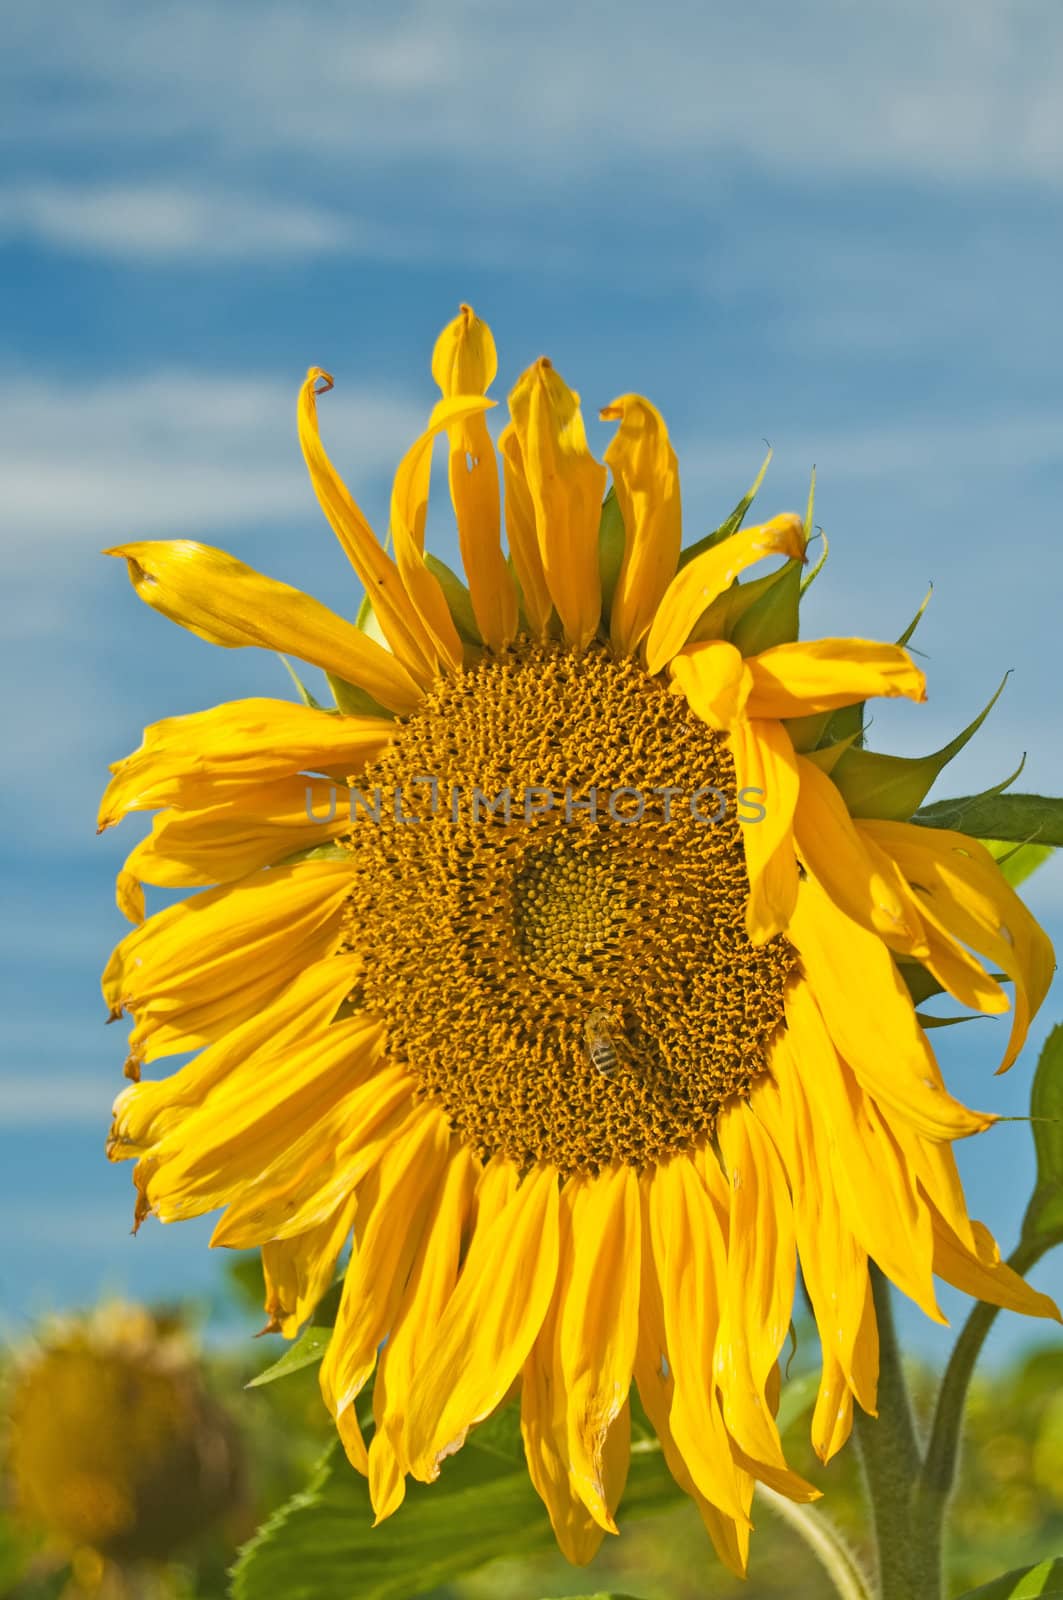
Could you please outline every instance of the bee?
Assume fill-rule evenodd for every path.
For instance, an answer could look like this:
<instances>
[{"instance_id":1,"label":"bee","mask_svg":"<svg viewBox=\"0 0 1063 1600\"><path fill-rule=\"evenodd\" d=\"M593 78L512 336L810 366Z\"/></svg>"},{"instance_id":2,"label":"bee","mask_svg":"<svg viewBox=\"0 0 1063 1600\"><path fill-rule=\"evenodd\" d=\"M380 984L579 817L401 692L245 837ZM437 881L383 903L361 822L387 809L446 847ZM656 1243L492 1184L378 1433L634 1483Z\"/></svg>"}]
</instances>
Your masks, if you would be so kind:
<instances>
[{"instance_id":1,"label":"bee","mask_svg":"<svg viewBox=\"0 0 1063 1600\"><path fill-rule=\"evenodd\" d=\"M603 1007L596 1007L589 1013L584 1030L588 1055L591 1063L604 1078L612 1078L617 1072L621 1059L621 1053L611 1028L612 1019L609 1011Z\"/></svg>"}]
</instances>

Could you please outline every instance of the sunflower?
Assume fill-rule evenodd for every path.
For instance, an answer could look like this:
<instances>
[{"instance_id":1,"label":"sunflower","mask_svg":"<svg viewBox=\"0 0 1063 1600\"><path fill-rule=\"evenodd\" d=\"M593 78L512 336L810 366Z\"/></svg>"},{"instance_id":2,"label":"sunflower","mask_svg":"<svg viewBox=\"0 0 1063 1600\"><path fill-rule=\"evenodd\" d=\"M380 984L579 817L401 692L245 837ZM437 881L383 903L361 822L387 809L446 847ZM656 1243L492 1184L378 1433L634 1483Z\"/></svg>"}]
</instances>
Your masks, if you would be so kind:
<instances>
[{"instance_id":1,"label":"sunflower","mask_svg":"<svg viewBox=\"0 0 1063 1600\"><path fill-rule=\"evenodd\" d=\"M377 540L320 441L316 404L333 379L312 367L298 396L298 433L315 493L368 596L357 624L215 549L184 540L120 546L140 598L213 644L266 647L324 669L336 705L254 698L161 721L112 773L100 826L140 809L158 813L119 877L119 903L138 925L115 950L102 984L112 1016L133 1015L127 1087L115 1103L111 1158L136 1158L137 1216L173 1221L224 1207L213 1243L262 1251L270 1327L293 1337L351 1252L320 1384L352 1464L367 1476L378 1521L399 1508L408 1475L430 1482L473 1427L518 1394L527 1467L567 1557L586 1563L614 1523L629 1460L631 1383L724 1563L745 1570L755 1481L800 1501L818 1493L787 1466L774 1416L799 1257L823 1350L812 1442L824 1462L846 1441L855 1404L874 1413L878 1357L870 1262L939 1322L933 1278L1033 1316L1058 1313L1004 1264L987 1228L969 1218L950 1146L993 1123L948 1093L911 995L943 990L981 1014L1009 1009L997 972L1015 985L1006 1067L1016 1056L1054 968L1050 944L978 841L911 822L861 740L858 707L871 696L925 700L924 676L903 647L842 636L797 643L796 614L809 520L790 514L742 527L742 507L721 530L683 551L678 464L662 416L645 398L626 393L600 413L618 426L601 465L589 451L578 398L544 357L518 379L496 447L484 417L498 362L490 329L465 306L436 342L431 368L442 397L394 477L387 545ZM424 548L431 456L441 434L467 587ZM200 891L143 921L143 883ZM142 1063L198 1051L171 1077L141 1082ZM355 1402L374 1374L372 1438L362 1435ZM739 582L747 568L774 556L779 571Z\"/></svg>"}]
</instances>

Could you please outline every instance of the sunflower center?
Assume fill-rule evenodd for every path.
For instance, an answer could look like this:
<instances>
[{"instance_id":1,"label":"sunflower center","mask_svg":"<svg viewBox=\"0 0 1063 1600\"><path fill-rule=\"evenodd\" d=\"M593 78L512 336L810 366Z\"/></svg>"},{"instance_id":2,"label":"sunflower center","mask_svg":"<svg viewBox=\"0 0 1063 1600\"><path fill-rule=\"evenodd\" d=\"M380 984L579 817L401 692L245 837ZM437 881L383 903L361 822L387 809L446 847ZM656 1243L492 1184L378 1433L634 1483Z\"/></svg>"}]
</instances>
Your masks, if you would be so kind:
<instances>
[{"instance_id":1,"label":"sunflower center","mask_svg":"<svg viewBox=\"0 0 1063 1600\"><path fill-rule=\"evenodd\" d=\"M718 1109L766 1069L766 1051L782 1020L784 986L796 958L783 938L754 948L744 930L748 889L733 765L726 746L665 684L597 644L578 658L557 645L522 643L435 688L360 782L348 844L356 875L348 911L349 941L368 955L359 1001L383 1018L389 1049L483 1159L502 1153L522 1166L545 1160L567 1174L622 1161L639 1167L694 1146L713 1133Z\"/></svg>"}]
</instances>

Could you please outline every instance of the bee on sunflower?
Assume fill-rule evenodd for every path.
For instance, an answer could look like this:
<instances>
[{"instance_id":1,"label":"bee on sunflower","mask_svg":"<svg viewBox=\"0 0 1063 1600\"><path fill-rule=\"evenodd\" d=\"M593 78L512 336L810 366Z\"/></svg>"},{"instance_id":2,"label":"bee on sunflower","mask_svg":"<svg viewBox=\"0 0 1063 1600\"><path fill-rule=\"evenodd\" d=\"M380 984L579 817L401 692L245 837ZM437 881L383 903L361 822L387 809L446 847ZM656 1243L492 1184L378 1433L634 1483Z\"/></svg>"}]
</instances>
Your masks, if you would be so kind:
<instances>
[{"instance_id":1,"label":"bee on sunflower","mask_svg":"<svg viewBox=\"0 0 1063 1600\"><path fill-rule=\"evenodd\" d=\"M863 748L858 707L874 695L924 701L925 677L903 646L840 636L799 643L796 618L810 519L788 514L745 528L740 517L684 551L678 464L660 413L643 397L626 393L600 413L619 426L601 465L589 451L577 396L545 358L517 380L497 447L484 419L498 362L490 329L465 306L436 342L431 368L442 395L393 480L388 553L335 471L318 435L317 403L333 379L312 367L298 397L298 433L316 495L367 593L361 627L217 550L187 540L119 546L141 599L213 644L274 649L325 670L336 705L251 699L158 722L114 772L101 807L101 828L138 809L158 813L119 876L119 903L137 926L115 951L102 982L111 1015L133 1015L127 1086L115 1104L111 1159L136 1158L137 1216L172 1221L224 1207L213 1243L262 1250L270 1327L292 1337L324 1294L348 1245L351 1259L320 1383L352 1465L367 1475L378 1521L400 1507L408 1475L430 1482L474 1426L518 1394L527 1467L568 1559L586 1563L615 1524L629 1459L631 1383L725 1564L745 1571L755 1482L802 1502L818 1494L787 1465L774 1416L799 1259L823 1350L812 1442L824 1462L846 1442L856 1405L875 1413L878 1349L870 1263L940 1322L934 1276L987 1301L1040 1317L1059 1313L1002 1262L993 1237L968 1215L951 1146L994 1122L949 1094L912 997L941 989L981 1014L1008 1010L998 972L1015 986L1005 1067L1015 1059L1054 970L1051 945L980 842L909 820L930 784ZM442 434L467 588L424 548L432 450ZM200 891L144 921L143 883ZM173 1076L141 1080L141 1066L197 1051ZM375 1373L368 1444L354 1404ZM784 563L764 579L737 581L750 566L776 556ZM415 783L432 787L432 806L402 809ZM637 818L611 803L635 795Z\"/></svg>"}]
</instances>

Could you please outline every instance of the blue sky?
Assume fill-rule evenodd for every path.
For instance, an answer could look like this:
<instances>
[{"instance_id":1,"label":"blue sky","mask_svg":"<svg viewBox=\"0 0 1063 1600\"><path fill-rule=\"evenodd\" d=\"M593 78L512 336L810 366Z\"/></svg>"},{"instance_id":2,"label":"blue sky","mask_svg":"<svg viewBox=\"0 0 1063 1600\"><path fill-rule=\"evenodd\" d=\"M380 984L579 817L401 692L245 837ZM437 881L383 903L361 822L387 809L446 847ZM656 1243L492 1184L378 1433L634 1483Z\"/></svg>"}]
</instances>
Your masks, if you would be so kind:
<instances>
[{"instance_id":1,"label":"blue sky","mask_svg":"<svg viewBox=\"0 0 1063 1600\"><path fill-rule=\"evenodd\" d=\"M680 455L688 537L712 527L753 477L769 438L777 453L762 495L765 512L803 508L812 462L832 559L810 596L805 631L896 637L933 580L936 594L918 639L930 677L930 704L878 712L874 740L910 754L936 748L982 706L1007 668L1014 674L987 727L934 792L959 794L997 781L1028 757L1020 788L1063 792L1057 654L1063 454L1057 271L1063 250L1063 21L1053 0L711 5L684 3L391 5L76 6L48 0L9 19L0 70L0 414L5 623L3 1067L0 1071L0 1304L12 1332L36 1311L118 1288L144 1295L209 1289L220 1273L198 1223L129 1235L129 1168L108 1169L101 1150L124 1053L118 1028L104 1029L97 973L125 926L112 907L112 874L138 830L92 837L106 764L136 746L145 722L250 693L286 694L282 669L266 654L216 651L144 609L103 546L145 536L203 538L351 613L358 590L311 496L295 437L294 396L308 364L328 367L338 384L321 409L326 442L356 495L382 529L390 474L434 398L427 360L435 333L465 299L493 324L502 360L499 394L542 352L582 394L589 419L618 392L644 391L664 410ZM1004 1026L985 1021L937 1035L950 1082L968 1102L1008 1114L1024 1112L1034 1050L1063 1007L1058 987L1039 1019L1031 1052L1006 1079L993 1079ZM1029 1129L1009 1123L959 1152L973 1208L1009 1247L1031 1182ZM1054 862L1030 886L1029 900L1057 939L1063 938L1063 866ZM453 528L439 503L429 536L453 560ZM1000 1319L998 1351L1029 1336L1019 1319ZM905 1324L929 1354L943 1343L914 1313ZM1063 1295L1063 1262L1037 1280Z\"/></svg>"}]
</instances>

